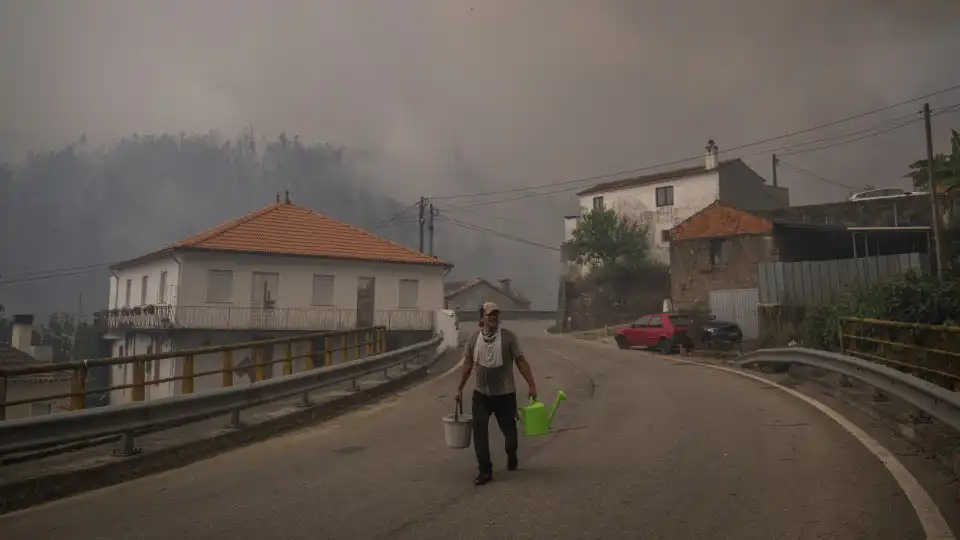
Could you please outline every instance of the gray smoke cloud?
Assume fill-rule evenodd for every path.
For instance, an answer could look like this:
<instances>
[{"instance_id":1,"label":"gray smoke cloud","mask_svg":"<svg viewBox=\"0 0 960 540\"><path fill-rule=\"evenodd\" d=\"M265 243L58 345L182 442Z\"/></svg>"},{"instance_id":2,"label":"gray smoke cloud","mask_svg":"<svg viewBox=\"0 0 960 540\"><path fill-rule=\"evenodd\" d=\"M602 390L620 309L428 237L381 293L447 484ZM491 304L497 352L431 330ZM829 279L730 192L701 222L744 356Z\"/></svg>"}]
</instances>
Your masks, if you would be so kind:
<instances>
[{"instance_id":1,"label":"gray smoke cloud","mask_svg":"<svg viewBox=\"0 0 960 540\"><path fill-rule=\"evenodd\" d=\"M666 0L491 0L405 1L225 0L11 0L0 4L0 74L0 157L17 160L25 151L63 144L85 133L93 141L106 141L131 133L220 131L229 135L251 125L263 134L298 133L304 141L328 141L371 152L379 158L368 176L387 194L399 200L533 185L635 168L698 154L710 137L723 148L825 122L960 82L960 5L956 1L832 0ZM872 139L787 159L828 178L857 187L867 184L900 185L908 163L923 156L922 126L918 124ZM454 261L458 276L512 277L540 305L553 305L556 297L556 254L498 239L496 254L471 252L473 231L443 236L439 254ZM452 216L553 246L562 240L562 216L577 208L569 192L450 212ZM779 176L797 205L844 198L845 190L784 169ZM910 107L816 135L822 136L908 114ZM746 155L748 163L769 178L769 155ZM960 91L930 99L935 107L960 102ZM951 117L945 115L934 129L943 146Z\"/></svg>"}]
</instances>

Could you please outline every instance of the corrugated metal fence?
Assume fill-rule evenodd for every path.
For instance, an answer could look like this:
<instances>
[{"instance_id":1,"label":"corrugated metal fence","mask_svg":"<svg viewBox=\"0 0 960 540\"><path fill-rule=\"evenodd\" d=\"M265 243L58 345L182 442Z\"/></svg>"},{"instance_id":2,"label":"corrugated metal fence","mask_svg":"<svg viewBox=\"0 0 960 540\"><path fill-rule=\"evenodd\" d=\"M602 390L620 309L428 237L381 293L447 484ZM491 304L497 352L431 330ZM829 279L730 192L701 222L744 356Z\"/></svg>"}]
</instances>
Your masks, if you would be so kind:
<instances>
[{"instance_id":1,"label":"corrugated metal fence","mask_svg":"<svg viewBox=\"0 0 960 540\"><path fill-rule=\"evenodd\" d=\"M853 284L869 285L903 272L913 269L926 273L929 267L926 256L918 253L894 255L838 260L765 263L758 264L759 289L759 303L764 304L798 305L814 305L830 301L846 292Z\"/></svg>"},{"instance_id":2,"label":"corrugated metal fence","mask_svg":"<svg viewBox=\"0 0 960 540\"><path fill-rule=\"evenodd\" d=\"M737 323L741 328L744 339L757 339L759 334L759 329L757 305L759 296L758 289L731 289L727 290L717 290L709 292L709 301L711 314L715 315L717 319Z\"/></svg>"}]
</instances>

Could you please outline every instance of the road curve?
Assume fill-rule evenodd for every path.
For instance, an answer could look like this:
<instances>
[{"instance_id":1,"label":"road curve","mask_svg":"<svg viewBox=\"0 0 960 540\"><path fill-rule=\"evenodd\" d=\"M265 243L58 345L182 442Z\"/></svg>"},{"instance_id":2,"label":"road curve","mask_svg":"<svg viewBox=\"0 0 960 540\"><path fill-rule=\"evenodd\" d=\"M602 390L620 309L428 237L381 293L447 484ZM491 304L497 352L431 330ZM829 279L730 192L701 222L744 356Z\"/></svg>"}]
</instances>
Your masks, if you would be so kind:
<instances>
[{"instance_id":1,"label":"road curve","mask_svg":"<svg viewBox=\"0 0 960 540\"><path fill-rule=\"evenodd\" d=\"M558 434L521 440L521 471L507 472L499 438L494 438L496 481L475 488L473 452L445 448L440 419L451 408L456 376L452 373L416 387L399 396L316 427L267 441L180 469L0 517L2 538L190 540L228 538L232 540L341 539L504 539L584 538L703 539L924 539L915 510L883 465L845 430L808 404L760 382L702 367L545 334L537 325L516 323L546 399L562 388L569 397L557 419Z\"/></svg>"}]
</instances>

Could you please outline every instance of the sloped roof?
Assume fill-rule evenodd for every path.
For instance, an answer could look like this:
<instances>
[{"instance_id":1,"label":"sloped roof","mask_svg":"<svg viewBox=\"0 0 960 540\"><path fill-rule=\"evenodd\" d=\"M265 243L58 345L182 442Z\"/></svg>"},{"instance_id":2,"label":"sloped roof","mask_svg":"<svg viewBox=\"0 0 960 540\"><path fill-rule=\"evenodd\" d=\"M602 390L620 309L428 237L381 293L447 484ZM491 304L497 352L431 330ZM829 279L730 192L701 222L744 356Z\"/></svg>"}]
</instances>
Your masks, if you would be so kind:
<instances>
[{"instance_id":1,"label":"sloped roof","mask_svg":"<svg viewBox=\"0 0 960 540\"><path fill-rule=\"evenodd\" d=\"M471 279L462 281L446 282L444 285L445 298L448 299L462 292L483 284L507 296L520 303L529 303L530 301L520 292L516 290L512 290L508 293L497 287L487 280L480 277L476 277Z\"/></svg>"},{"instance_id":2,"label":"sloped roof","mask_svg":"<svg viewBox=\"0 0 960 540\"><path fill-rule=\"evenodd\" d=\"M179 250L194 250L295 256L450 266L447 262L426 255L353 226L288 202L273 204L185 239L150 254L113 266L120 267L159 254Z\"/></svg>"},{"instance_id":3,"label":"sloped roof","mask_svg":"<svg viewBox=\"0 0 960 540\"><path fill-rule=\"evenodd\" d=\"M17 367L44 363L35 359L32 355L15 348L9 342L0 342L0 367Z\"/></svg>"},{"instance_id":4,"label":"sloped roof","mask_svg":"<svg viewBox=\"0 0 960 540\"><path fill-rule=\"evenodd\" d=\"M707 172L705 163L700 165L676 169L643 176L615 180L599 184L579 192L577 195L581 196L611 191L655 183L668 180L677 179L693 176ZM720 161L717 166L716 170L721 171L734 165L745 165L739 157L735 159Z\"/></svg>"}]
</instances>

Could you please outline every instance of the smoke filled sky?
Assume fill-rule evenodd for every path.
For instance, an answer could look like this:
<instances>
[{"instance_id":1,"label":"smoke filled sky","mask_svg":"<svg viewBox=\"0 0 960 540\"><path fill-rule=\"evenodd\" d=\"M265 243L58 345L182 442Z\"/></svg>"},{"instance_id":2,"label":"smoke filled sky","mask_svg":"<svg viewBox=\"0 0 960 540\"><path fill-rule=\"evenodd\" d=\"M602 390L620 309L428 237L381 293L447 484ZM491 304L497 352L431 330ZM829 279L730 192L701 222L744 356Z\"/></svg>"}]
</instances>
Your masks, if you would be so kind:
<instances>
[{"instance_id":1,"label":"smoke filled sky","mask_svg":"<svg viewBox=\"0 0 960 540\"><path fill-rule=\"evenodd\" d=\"M534 185L636 168L698 154L712 137L722 149L800 129L960 83L960 3L954 0L710 0L273 0L6 0L0 4L0 74L0 157L17 160L28 150L62 145L82 134L101 142L131 133L221 130L230 135L249 125L271 136L281 132L372 150L385 157L376 177L382 190L399 200ZM886 135L784 159L845 185L900 185L908 163L923 156L922 123ZM553 246L562 240L562 215L576 208L569 193L449 214ZM786 169L779 175L796 205L844 198L847 190ZM908 107L810 135L822 136L877 124L913 111ZM945 150L949 125L960 127L959 113L935 119L938 150ZM762 175L770 177L769 154L743 156ZM960 103L960 90L930 99L934 108ZM553 262L542 276L556 277Z\"/></svg>"}]
</instances>

